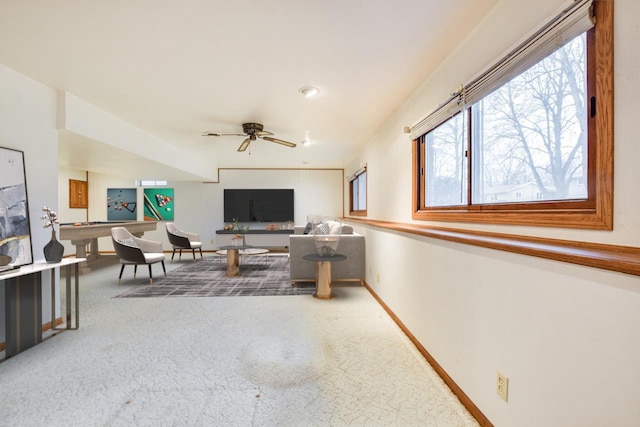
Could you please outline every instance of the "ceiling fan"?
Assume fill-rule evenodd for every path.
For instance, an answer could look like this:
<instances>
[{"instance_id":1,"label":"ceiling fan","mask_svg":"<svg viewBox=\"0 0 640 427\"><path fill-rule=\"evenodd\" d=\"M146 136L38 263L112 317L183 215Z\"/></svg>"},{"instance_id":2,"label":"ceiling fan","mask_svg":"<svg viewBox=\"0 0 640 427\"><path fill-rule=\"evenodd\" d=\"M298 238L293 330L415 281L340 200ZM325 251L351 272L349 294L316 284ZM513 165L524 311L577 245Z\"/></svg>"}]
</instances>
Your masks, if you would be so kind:
<instances>
[{"instance_id":1,"label":"ceiling fan","mask_svg":"<svg viewBox=\"0 0 640 427\"><path fill-rule=\"evenodd\" d=\"M214 132L204 132L202 136L246 136L247 138L242 142L237 151L242 152L248 148L251 142L259 138L286 146L291 148L296 147L296 144L272 137L273 133L263 130L263 125L258 123L243 123L242 126L243 130L243 134L226 134Z\"/></svg>"}]
</instances>

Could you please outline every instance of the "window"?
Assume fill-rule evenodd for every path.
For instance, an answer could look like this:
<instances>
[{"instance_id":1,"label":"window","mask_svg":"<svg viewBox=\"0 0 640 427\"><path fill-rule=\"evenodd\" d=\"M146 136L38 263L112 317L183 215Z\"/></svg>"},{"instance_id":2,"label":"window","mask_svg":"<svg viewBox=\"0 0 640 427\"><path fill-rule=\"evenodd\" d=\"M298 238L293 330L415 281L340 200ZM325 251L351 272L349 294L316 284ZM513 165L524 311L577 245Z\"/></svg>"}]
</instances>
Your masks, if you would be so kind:
<instances>
[{"instance_id":1,"label":"window","mask_svg":"<svg viewBox=\"0 0 640 427\"><path fill-rule=\"evenodd\" d=\"M366 182L367 176L366 167L365 167L355 172L350 179L350 215L358 215L365 216L367 213L367 193L366 191L367 187Z\"/></svg>"},{"instance_id":2,"label":"window","mask_svg":"<svg viewBox=\"0 0 640 427\"><path fill-rule=\"evenodd\" d=\"M149 187L158 186L166 186L168 181L164 180L136 180L136 185L139 186L145 186Z\"/></svg>"},{"instance_id":3,"label":"window","mask_svg":"<svg viewBox=\"0 0 640 427\"><path fill-rule=\"evenodd\" d=\"M596 1L597 26L593 24L589 15L591 1L582 0L549 23L517 49L478 78L466 85L432 114L412 129L414 140L414 219L515 224L604 229L612 229L612 83L612 1ZM554 44L557 39L565 41L559 48Z\"/></svg>"},{"instance_id":4,"label":"window","mask_svg":"<svg viewBox=\"0 0 640 427\"><path fill-rule=\"evenodd\" d=\"M543 194L542 200L582 200L588 197L584 178L587 172L587 140L586 35L582 34L555 52L471 106L472 133L469 142L473 148L473 180L472 201L476 204L490 203L489 196L497 192L504 194L501 202L511 202L514 190L516 198L532 201L536 200L533 193L525 197L516 189L531 187Z\"/></svg>"},{"instance_id":5,"label":"window","mask_svg":"<svg viewBox=\"0 0 640 427\"><path fill-rule=\"evenodd\" d=\"M424 142L429 148L425 150L426 160L425 170L426 176L426 185L427 189L425 193L427 206L465 205L467 201L466 132L466 122L464 114L458 114L427 134Z\"/></svg>"}]
</instances>

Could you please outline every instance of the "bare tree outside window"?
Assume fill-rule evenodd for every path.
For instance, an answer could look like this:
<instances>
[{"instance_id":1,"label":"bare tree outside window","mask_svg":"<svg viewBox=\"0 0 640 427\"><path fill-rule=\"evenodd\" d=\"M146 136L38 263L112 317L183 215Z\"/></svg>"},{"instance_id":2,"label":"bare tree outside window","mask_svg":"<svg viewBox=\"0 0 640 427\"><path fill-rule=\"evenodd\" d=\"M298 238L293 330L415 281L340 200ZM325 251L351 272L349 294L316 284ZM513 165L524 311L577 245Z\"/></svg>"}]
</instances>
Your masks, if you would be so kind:
<instances>
[{"instance_id":1,"label":"bare tree outside window","mask_svg":"<svg viewBox=\"0 0 640 427\"><path fill-rule=\"evenodd\" d=\"M587 197L587 132L585 35L578 37L495 91L473 106L474 144L473 203L502 203L543 200L583 199Z\"/></svg>"},{"instance_id":2,"label":"bare tree outside window","mask_svg":"<svg viewBox=\"0 0 640 427\"><path fill-rule=\"evenodd\" d=\"M458 114L426 135L427 155L426 167L427 181L427 206L444 206L467 204L466 161L465 151L466 143L466 133L465 114Z\"/></svg>"}]
</instances>

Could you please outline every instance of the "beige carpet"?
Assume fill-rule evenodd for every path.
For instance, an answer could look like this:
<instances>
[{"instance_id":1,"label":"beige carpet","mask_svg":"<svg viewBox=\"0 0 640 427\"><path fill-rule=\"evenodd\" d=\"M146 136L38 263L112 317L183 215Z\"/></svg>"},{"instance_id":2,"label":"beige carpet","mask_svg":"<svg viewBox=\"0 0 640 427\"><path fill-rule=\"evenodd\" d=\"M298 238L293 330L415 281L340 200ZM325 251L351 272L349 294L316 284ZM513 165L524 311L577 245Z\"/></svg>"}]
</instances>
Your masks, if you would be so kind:
<instances>
[{"instance_id":1,"label":"beige carpet","mask_svg":"<svg viewBox=\"0 0 640 427\"><path fill-rule=\"evenodd\" d=\"M334 287L339 298L319 301L310 296L207 298L112 298L127 287L140 286L147 278L123 280L123 285L117 286L118 265L113 264L81 277L81 318L79 330L64 332L0 364L0 424L8 426L401 426L476 426L475 422L403 334L364 288L359 286Z\"/></svg>"}]
</instances>

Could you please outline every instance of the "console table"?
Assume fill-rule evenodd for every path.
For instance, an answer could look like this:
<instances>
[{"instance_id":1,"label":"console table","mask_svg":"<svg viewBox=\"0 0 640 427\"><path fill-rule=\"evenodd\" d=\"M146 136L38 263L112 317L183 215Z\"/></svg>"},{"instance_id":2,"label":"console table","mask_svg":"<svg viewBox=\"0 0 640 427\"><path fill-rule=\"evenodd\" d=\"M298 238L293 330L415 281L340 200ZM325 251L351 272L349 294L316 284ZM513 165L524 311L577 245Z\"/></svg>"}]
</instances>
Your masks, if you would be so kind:
<instances>
[{"instance_id":1,"label":"console table","mask_svg":"<svg viewBox=\"0 0 640 427\"><path fill-rule=\"evenodd\" d=\"M334 298L337 296L331 292L331 263L347 260L347 256L340 254L336 254L332 256L322 256L315 253L304 255L303 258L308 261L316 262L316 292L313 296L319 299L329 299Z\"/></svg>"},{"instance_id":2,"label":"console table","mask_svg":"<svg viewBox=\"0 0 640 427\"><path fill-rule=\"evenodd\" d=\"M54 336L56 331L79 329L79 264L87 260L83 258L66 258L57 263L38 262L23 266L17 269L0 272L0 282L4 281L5 301L5 326L6 358L9 358L37 344L42 342L42 271L51 270L51 328ZM66 281L66 314L64 327L56 327L55 320L55 277L53 269L65 267ZM75 290L74 294L75 304L75 324L72 323L72 304L71 271L73 265L74 273Z\"/></svg>"}]
</instances>

